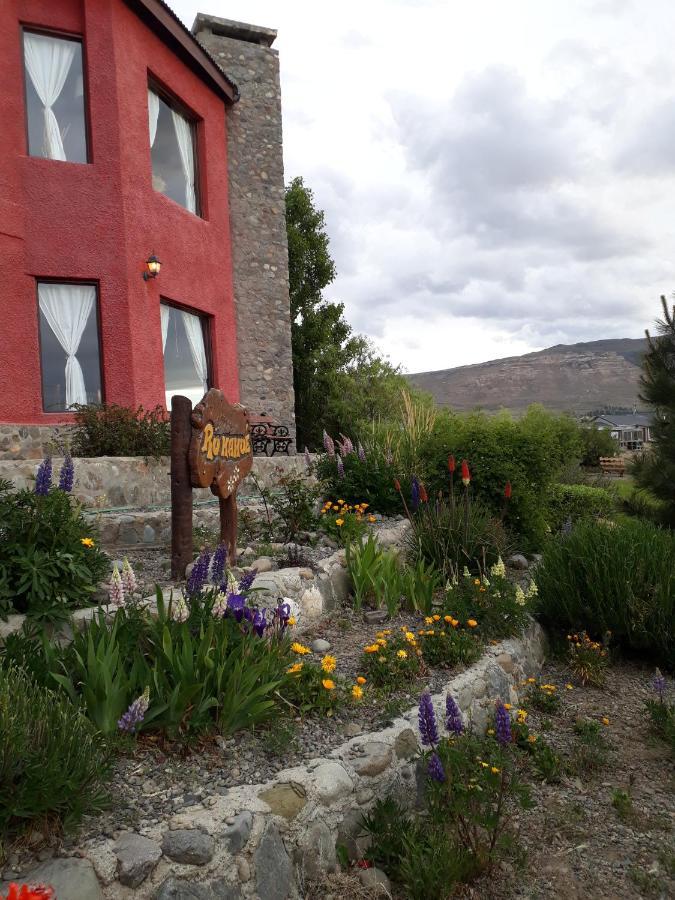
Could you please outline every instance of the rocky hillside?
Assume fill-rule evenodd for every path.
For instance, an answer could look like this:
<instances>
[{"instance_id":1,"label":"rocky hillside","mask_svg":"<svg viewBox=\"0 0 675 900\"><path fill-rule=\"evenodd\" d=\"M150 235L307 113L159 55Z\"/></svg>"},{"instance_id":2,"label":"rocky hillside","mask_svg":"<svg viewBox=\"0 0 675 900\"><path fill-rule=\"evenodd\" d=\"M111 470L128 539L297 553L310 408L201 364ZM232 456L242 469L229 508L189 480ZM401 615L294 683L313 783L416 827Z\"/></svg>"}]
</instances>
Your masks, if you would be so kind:
<instances>
[{"instance_id":1,"label":"rocky hillside","mask_svg":"<svg viewBox=\"0 0 675 900\"><path fill-rule=\"evenodd\" d=\"M432 394L438 404L460 410L479 408L492 411L504 408L518 413L533 403L540 403L552 409L580 414L606 407L632 407L638 404L638 383L641 357L646 347L645 339L617 339L557 346L525 355L443 370L407 375L414 385Z\"/></svg>"}]
</instances>

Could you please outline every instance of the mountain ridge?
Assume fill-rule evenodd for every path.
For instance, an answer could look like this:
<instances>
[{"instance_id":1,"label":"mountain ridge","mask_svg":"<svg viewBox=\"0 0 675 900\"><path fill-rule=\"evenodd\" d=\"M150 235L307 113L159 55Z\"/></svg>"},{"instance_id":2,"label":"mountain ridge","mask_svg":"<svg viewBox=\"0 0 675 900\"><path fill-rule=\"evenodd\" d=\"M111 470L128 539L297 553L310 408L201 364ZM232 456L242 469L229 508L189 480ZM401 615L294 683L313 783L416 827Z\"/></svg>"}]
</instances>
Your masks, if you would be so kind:
<instances>
[{"instance_id":1,"label":"mountain ridge","mask_svg":"<svg viewBox=\"0 0 675 900\"><path fill-rule=\"evenodd\" d=\"M438 404L462 411L479 408L488 411L507 410L522 413L531 403L541 403L551 409L580 415L605 407L620 407L631 408L639 404L640 363L647 346L646 338L625 338L557 345L530 353L451 368L405 375L412 384L432 394Z\"/></svg>"}]
</instances>

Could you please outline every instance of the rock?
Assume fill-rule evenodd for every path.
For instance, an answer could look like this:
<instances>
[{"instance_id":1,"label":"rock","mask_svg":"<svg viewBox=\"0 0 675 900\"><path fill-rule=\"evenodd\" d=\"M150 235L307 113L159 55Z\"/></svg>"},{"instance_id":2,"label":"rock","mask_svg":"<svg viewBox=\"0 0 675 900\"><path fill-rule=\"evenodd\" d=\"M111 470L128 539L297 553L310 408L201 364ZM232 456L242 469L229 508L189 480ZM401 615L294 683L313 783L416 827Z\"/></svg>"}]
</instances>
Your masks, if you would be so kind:
<instances>
[{"instance_id":1,"label":"rock","mask_svg":"<svg viewBox=\"0 0 675 900\"><path fill-rule=\"evenodd\" d=\"M394 743L394 751L398 759L411 759L417 754L419 746L418 738L414 731L410 728L406 728L398 734Z\"/></svg>"},{"instance_id":2,"label":"rock","mask_svg":"<svg viewBox=\"0 0 675 900\"><path fill-rule=\"evenodd\" d=\"M503 668L495 664L491 664L485 669L485 674L487 681L488 691L491 697L503 699L502 701L507 702L510 695L510 689L511 683Z\"/></svg>"},{"instance_id":3,"label":"rock","mask_svg":"<svg viewBox=\"0 0 675 900\"><path fill-rule=\"evenodd\" d=\"M387 609L378 609L365 611L363 617L366 624L373 625L384 623L388 617Z\"/></svg>"},{"instance_id":4,"label":"rock","mask_svg":"<svg viewBox=\"0 0 675 900\"><path fill-rule=\"evenodd\" d=\"M520 554L514 554L506 560L506 565L511 568L519 570L526 570L530 567L528 561L524 555Z\"/></svg>"},{"instance_id":5,"label":"rock","mask_svg":"<svg viewBox=\"0 0 675 900\"><path fill-rule=\"evenodd\" d=\"M264 832L254 856L256 875L256 883L259 896L268 900L287 900L291 891L292 875L292 864L278 830L273 824L268 824Z\"/></svg>"},{"instance_id":6,"label":"rock","mask_svg":"<svg viewBox=\"0 0 675 900\"><path fill-rule=\"evenodd\" d=\"M513 672L514 664L512 657L507 653L503 653L496 657L496 661L501 667L505 672L510 674Z\"/></svg>"},{"instance_id":7,"label":"rock","mask_svg":"<svg viewBox=\"0 0 675 900\"><path fill-rule=\"evenodd\" d=\"M206 884L201 884L181 880L173 876L169 876L161 884L154 896L155 900L239 900L241 896L241 891L238 885L231 885L223 879L217 879Z\"/></svg>"},{"instance_id":8,"label":"rock","mask_svg":"<svg viewBox=\"0 0 675 900\"><path fill-rule=\"evenodd\" d=\"M166 832L163 837L162 846L162 852L176 862L197 865L204 865L212 859L214 852L214 839L199 828L191 829L178 829Z\"/></svg>"},{"instance_id":9,"label":"rock","mask_svg":"<svg viewBox=\"0 0 675 900\"><path fill-rule=\"evenodd\" d=\"M390 764L392 760L392 752L390 746L386 743L374 741L366 744L363 748L363 756L351 761L356 773L363 776L373 777L382 773Z\"/></svg>"},{"instance_id":10,"label":"rock","mask_svg":"<svg viewBox=\"0 0 675 900\"><path fill-rule=\"evenodd\" d=\"M299 577L304 580L310 580L314 578L314 574L311 568L301 567L298 571Z\"/></svg>"},{"instance_id":11,"label":"rock","mask_svg":"<svg viewBox=\"0 0 675 900\"><path fill-rule=\"evenodd\" d=\"M311 620L318 619L322 615L324 606L324 600L323 595L318 587L314 586L303 591L299 598L299 608L304 619Z\"/></svg>"},{"instance_id":12,"label":"rock","mask_svg":"<svg viewBox=\"0 0 675 900\"><path fill-rule=\"evenodd\" d=\"M241 850L248 841L253 823L253 815L250 811L244 810L234 817L232 822L225 830L223 836L226 843L231 854L235 854Z\"/></svg>"},{"instance_id":13,"label":"rock","mask_svg":"<svg viewBox=\"0 0 675 900\"><path fill-rule=\"evenodd\" d=\"M100 882L107 886L115 880L117 873L117 858L112 850L110 842L105 844L87 848L84 853L85 858L89 860L93 865L96 873Z\"/></svg>"},{"instance_id":14,"label":"rock","mask_svg":"<svg viewBox=\"0 0 675 900\"><path fill-rule=\"evenodd\" d=\"M385 873L374 867L367 869L362 869L359 873L359 879L362 885L371 890L373 897L390 897L391 885L389 880Z\"/></svg>"},{"instance_id":15,"label":"rock","mask_svg":"<svg viewBox=\"0 0 675 900\"><path fill-rule=\"evenodd\" d=\"M84 859L68 858L58 858L44 863L36 868L21 874L17 880L32 884L45 884L54 888L55 896L60 900L103 900L103 895L93 867L90 861ZM4 896L9 889L9 884L0 884L0 895Z\"/></svg>"},{"instance_id":16,"label":"rock","mask_svg":"<svg viewBox=\"0 0 675 900\"><path fill-rule=\"evenodd\" d=\"M370 844L370 837L363 832L362 825L363 812L358 809L352 809L347 812L339 826L337 834L336 845L344 847L350 860L362 859Z\"/></svg>"},{"instance_id":17,"label":"rock","mask_svg":"<svg viewBox=\"0 0 675 900\"><path fill-rule=\"evenodd\" d=\"M133 832L126 832L119 837L114 846L114 851L118 860L118 879L123 885L133 888L138 887L152 871L161 857L162 853L160 846L154 841Z\"/></svg>"},{"instance_id":18,"label":"rock","mask_svg":"<svg viewBox=\"0 0 675 900\"><path fill-rule=\"evenodd\" d=\"M258 573L271 572L274 566L273 560L269 557L260 557L251 563L251 567L255 569Z\"/></svg>"},{"instance_id":19,"label":"rock","mask_svg":"<svg viewBox=\"0 0 675 900\"><path fill-rule=\"evenodd\" d=\"M310 644L311 650L315 653L326 653L330 650L331 644L327 640L321 639L316 639Z\"/></svg>"},{"instance_id":20,"label":"rock","mask_svg":"<svg viewBox=\"0 0 675 900\"><path fill-rule=\"evenodd\" d=\"M314 771L314 786L320 800L324 805L329 806L338 800L349 795L353 790L353 783L351 778L342 766L335 762L325 762Z\"/></svg>"},{"instance_id":21,"label":"rock","mask_svg":"<svg viewBox=\"0 0 675 900\"><path fill-rule=\"evenodd\" d=\"M268 804L273 814L281 816L289 821L293 819L303 808L306 804L306 790L299 784L292 782L276 785L258 794L259 799Z\"/></svg>"},{"instance_id":22,"label":"rock","mask_svg":"<svg viewBox=\"0 0 675 900\"><path fill-rule=\"evenodd\" d=\"M305 876L312 880L318 879L322 872L333 872L337 867L337 862L334 838L328 826L322 821L318 819L305 834L302 841L300 858L303 872Z\"/></svg>"},{"instance_id":23,"label":"rock","mask_svg":"<svg viewBox=\"0 0 675 900\"><path fill-rule=\"evenodd\" d=\"M246 858L242 856L238 856L236 859L236 864L239 881L245 883L250 880L251 874L250 864Z\"/></svg>"},{"instance_id":24,"label":"rock","mask_svg":"<svg viewBox=\"0 0 675 900\"><path fill-rule=\"evenodd\" d=\"M351 738L357 736L363 732L362 726L361 726L353 722L351 722L346 725L344 729L344 733L346 737Z\"/></svg>"},{"instance_id":25,"label":"rock","mask_svg":"<svg viewBox=\"0 0 675 900\"><path fill-rule=\"evenodd\" d=\"M154 543L156 539L156 535L155 530L151 525L147 524L144 526L142 539L144 543L150 544Z\"/></svg>"}]
</instances>

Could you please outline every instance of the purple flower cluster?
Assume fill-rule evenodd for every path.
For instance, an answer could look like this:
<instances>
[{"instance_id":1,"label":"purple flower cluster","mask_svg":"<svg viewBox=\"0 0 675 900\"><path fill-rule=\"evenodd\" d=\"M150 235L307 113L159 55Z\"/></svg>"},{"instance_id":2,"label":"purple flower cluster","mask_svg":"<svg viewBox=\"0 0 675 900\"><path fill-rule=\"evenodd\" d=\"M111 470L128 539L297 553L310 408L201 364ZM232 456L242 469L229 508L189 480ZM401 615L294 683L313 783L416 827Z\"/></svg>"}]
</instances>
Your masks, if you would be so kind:
<instances>
[{"instance_id":1,"label":"purple flower cluster","mask_svg":"<svg viewBox=\"0 0 675 900\"><path fill-rule=\"evenodd\" d=\"M74 468L73 461L69 453L67 453L61 468L59 476L59 489L65 492L70 493L72 490L74 482Z\"/></svg>"},{"instance_id":2,"label":"purple flower cluster","mask_svg":"<svg viewBox=\"0 0 675 900\"><path fill-rule=\"evenodd\" d=\"M458 736L463 733L463 722L461 712L453 697L449 692L446 696L446 729L448 733Z\"/></svg>"},{"instance_id":3,"label":"purple flower cluster","mask_svg":"<svg viewBox=\"0 0 675 900\"><path fill-rule=\"evenodd\" d=\"M362 444L360 443L359 442L358 449L358 457L361 462L365 462L366 460L366 455L365 450Z\"/></svg>"},{"instance_id":4,"label":"purple flower cluster","mask_svg":"<svg viewBox=\"0 0 675 900\"><path fill-rule=\"evenodd\" d=\"M446 777L442 762L437 752L433 752L429 760L427 771L428 774L431 779L439 783L445 783Z\"/></svg>"},{"instance_id":5,"label":"purple flower cluster","mask_svg":"<svg viewBox=\"0 0 675 900\"><path fill-rule=\"evenodd\" d=\"M343 462L341 457L337 455L337 471L338 477L343 478L345 477L345 471Z\"/></svg>"},{"instance_id":6,"label":"purple flower cluster","mask_svg":"<svg viewBox=\"0 0 675 900\"><path fill-rule=\"evenodd\" d=\"M426 691L420 696L418 717L420 736L423 745L432 746L438 745L439 737L435 713L430 693Z\"/></svg>"},{"instance_id":7,"label":"purple flower cluster","mask_svg":"<svg viewBox=\"0 0 675 900\"><path fill-rule=\"evenodd\" d=\"M239 593L245 593L251 589L252 585L257 574L257 569L253 569L247 573L243 575L239 582L238 589Z\"/></svg>"},{"instance_id":8,"label":"purple flower cluster","mask_svg":"<svg viewBox=\"0 0 675 900\"><path fill-rule=\"evenodd\" d=\"M52 461L51 457L47 456L40 465L37 472L34 493L39 496L47 496L52 485Z\"/></svg>"},{"instance_id":9,"label":"purple flower cluster","mask_svg":"<svg viewBox=\"0 0 675 900\"><path fill-rule=\"evenodd\" d=\"M256 610L253 617L252 626L255 633L261 638L269 624L266 619L266 608L261 610Z\"/></svg>"},{"instance_id":10,"label":"purple flower cluster","mask_svg":"<svg viewBox=\"0 0 675 900\"><path fill-rule=\"evenodd\" d=\"M341 448L343 457L350 454L354 452L354 447L352 442L350 438L345 436L341 433L342 441Z\"/></svg>"},{"instance_id":11,"label":"purple flower cluster","mask_svg":"<svg viewBox=\"0 0 675 900\"><path fill-rule=\"evenodd\" d=\"M224 580L225 568L227 557L227 548L225 543L220 543L214 552L211 562L211 581L214 585L218 585L222 584Z\"/></svg>"},{"instance_id":12,"label":"purple flower cluster","mask_svg":"<svg viewBox=\"0 0 675 900\"><path fill-rule=\"evenodd\" d=\"M511 720L509 712L501 701L498 701L496 706L495 721L495 732L498 742L503 745L510 744L512 740L511 725Z\"/></svg>"},{"instance_id":13,"label":"purple flower cluster","mask_svg":"<svg viewBox=\"0 0 675 900\"><path fill-rule=\"evenodd\" d=\"M333 440L324 429L323 436L323 445L326 452L329 457L333 457L335 454L335 445Z\"/></svg>"},{"instance_id":14,"label":"purple flower cluster","mask_svg":"<svg viewBox=\"0 0 675 900\"><path fill-rule=\"evenodd\" d=\"M664 701L666 690L666 679L657 667L652 684L654 689L661 703L665 702Z\"/></svg>"},{"instance_id":15,"label":"purple flower cluster","mask_svg":"<svg viewBox=\"0 0 675 900\"><path fill-rule=\"evenodd\" d=\"M149 688L146 688L143 694L131 703L127 710L118 721L118 729L126 733L134 734L143 721L149 707Z\"/></svg>"},{"instance_id":16,"label":"purple flower cluster","mask_svg":"<svg viewBox=\"0 0 675 900\"><path fill-rule=\"evenodd\" d=\"M283 633L288 625L291 615L291 608L289 603L280 603L274 611L274 619L278 624L280 631Z\"/></svg>"},{"instance_id":17,"label":"purple flower cluster","mask_svg":"<svg viewBox=\"0 0 675 900\"><path fill-rule=\"evenodd\" d=\"M207 584L209 575L209 568L211 560L211 553L204 549L194 564L187 582L186 589L187 595L193 597L200 593L203 587Z\"/></svg>"}]
</instances>

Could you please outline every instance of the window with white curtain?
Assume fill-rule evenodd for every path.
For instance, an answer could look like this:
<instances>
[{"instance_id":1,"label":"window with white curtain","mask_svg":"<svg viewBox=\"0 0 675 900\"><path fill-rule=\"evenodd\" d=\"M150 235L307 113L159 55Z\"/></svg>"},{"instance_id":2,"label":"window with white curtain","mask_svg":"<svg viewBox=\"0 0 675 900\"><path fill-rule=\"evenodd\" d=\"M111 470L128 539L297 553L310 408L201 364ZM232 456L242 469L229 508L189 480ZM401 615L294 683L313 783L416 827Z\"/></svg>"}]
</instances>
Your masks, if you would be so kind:
<instances>
[{"instance_id":1,"label":"window with white curtain","mask_svg":"<svg viewBox=\"0 0 675 900\"><path fill-rule=\"evenodd\" d=\"M82 45L80 40L61 37L25 30L23 35L26 111L29 155L55 160L88 163Z\"/></svg>"},{"instance_id":2,"label":"window with white curtain","mask_svg":"<svg viewBox=\"0 0 675 900\"><path fill-rule=\"evenodd\" d=\"M151 152L153 188L169 197L196 215L200 215L199 196L196 173L195 123L165 97L149 86L148 91L148 112L149 140Z\"/></svg>"},{"instance_id":3,"label":"window with white curtain","mask_svg":"<svg viewBox=\"0 0 675 900\"><path fill-rule=\"evenodd\" d=\"M171 408L171 397L175 394L187 396L195 406L207 391L210 383L207 349L208 324L204 316L182 310L163 302L160 305L160 321L164 355L165 392L167 409Z\"/></svg>"},{"instance_id":4,"label":"window with white curtain","mask_svg":"<svg viewBox=\"0 0 675 900\"><path fill-rule=\"evenodd\" d=\"M47 412L67 411L75 404L102 403L101 373L97 307L97 290L94 284L41 282L37 283L43 408Z\"/></svg>"}]
</instances>

